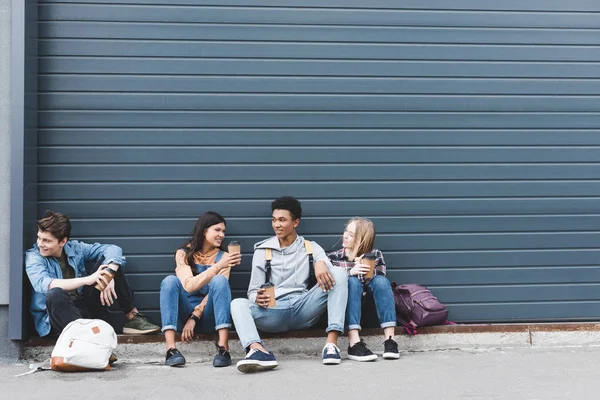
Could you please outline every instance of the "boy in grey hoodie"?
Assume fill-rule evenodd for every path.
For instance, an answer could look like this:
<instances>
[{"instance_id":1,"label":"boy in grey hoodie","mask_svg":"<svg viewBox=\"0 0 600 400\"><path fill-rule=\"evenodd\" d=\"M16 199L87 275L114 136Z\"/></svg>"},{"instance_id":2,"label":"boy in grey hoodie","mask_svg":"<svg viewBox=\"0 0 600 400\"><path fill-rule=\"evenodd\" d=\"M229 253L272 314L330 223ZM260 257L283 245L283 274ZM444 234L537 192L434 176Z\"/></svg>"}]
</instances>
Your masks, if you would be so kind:
<instances>
[{"instance_id":1,"label":"boy in grey hoodie","mask_svg":"<svg viewBox=\"0 0 600 400\"><path fill-rule=\"evenodd\" d=\"M253 372L273 369L278 365L273 353L266 350L257 330L274 333L309 328L315 324L327 309L328 315L327 340L322 352L323 364L339 364L341 360L337 343L338 335L343 332L348 289L347 275L343 269L333 267L323 249L315 242L311 242L317 286L309 288L310 264L304 238L297 234L296 229L299 224L302 211L300 202L292 197L282 197L272 202L272 226L276 235L255 245L250 282L248 290L248 299L235 299L231 304L231 314L242 345L247 352L247 356L236 364L240 372ZM260 286L268 281L275 285L275 306L267 307L272 298ZM272 256L270 275L266 270L267 249L271 249Z\"/></svg>"}]
</instances>

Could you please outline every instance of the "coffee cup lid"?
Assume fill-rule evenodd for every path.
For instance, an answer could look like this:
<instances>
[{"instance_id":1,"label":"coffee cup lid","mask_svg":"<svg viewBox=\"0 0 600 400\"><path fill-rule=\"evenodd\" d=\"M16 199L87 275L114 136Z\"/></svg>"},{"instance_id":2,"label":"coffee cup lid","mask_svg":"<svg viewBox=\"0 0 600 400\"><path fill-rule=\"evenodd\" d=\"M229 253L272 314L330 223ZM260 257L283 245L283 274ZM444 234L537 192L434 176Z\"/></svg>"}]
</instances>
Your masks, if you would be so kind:
<instances>
[{"instance_id":1,"label":"coffee cup lid","mask_svg":"<svg viewBox=\"0 0 600 400\"><path fill-rule=\"evenodd\" d=\"M232 241L228 244L231 245L235 245L233 246L237 245L239 245L241 244L237 241Z\"/></svg>"},{"instance_id":2,"label":"coffee cup lid","mask_svg":"<svg viewBox=\"0 0 600 400\"><path fill-rule=\"evenodd\" d=\"M369 254L365 254L362 258L364 259L375 260L376 258L375 254L373 253L367 253Z\"/></svg>"},{"instance_id":3,"label":"coffee cup lid","mask_svg":"<svg viewBox=\"0 0 600 400\"><path fill-rule=\"evenodd\" d=\"M264 289L269 288L274 286L274 284L270 282L268 282L263 284L259 287L262 289Z\"/></svg>"}]
</instances>

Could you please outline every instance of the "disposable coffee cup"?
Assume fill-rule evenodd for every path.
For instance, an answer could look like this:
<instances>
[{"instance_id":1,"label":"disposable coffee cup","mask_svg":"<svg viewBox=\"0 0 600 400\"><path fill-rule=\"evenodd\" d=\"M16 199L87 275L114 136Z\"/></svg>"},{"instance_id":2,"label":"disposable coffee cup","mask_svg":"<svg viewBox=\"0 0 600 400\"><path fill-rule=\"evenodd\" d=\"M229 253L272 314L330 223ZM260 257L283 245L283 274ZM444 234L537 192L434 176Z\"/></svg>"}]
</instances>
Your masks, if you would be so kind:
<instances>
[{"instance_id":1,"label":"disposable coffee cup","mask_svg":"<svg viewBox=\"0 0 600 400\"><path fill-rule=\"evenodd\" d=\"M268 308L272 308L276 305L275 292L274 290L275 288L274 284L269 282L262 285L261 285L260 289L264 289L266 290L262 293L269 295L270 297L269 302L267 305Z\"/></svg>"},{"instance_id":2,"label":"disposable coffee cup","mask_svg":"<svg viewBox=\"0 0 600 400\"><path fill-rule=\"evenodd\" d=\"M103 269L108 272L108 275L104 274L105 275L105 279L110 283L114 277L114 275L115 275L113 270L109 268ZM98 282L95 286L94 286L97 290L102 291L107 288L107 283L106 285L102 279L99 284Z\"/></svg>"},{"instance_id":3,"label":"disposable coffee cup","mask_svg":"<svg viewBox=\"0 0 600 400\"><path fill-rule=\"evenodd\" d=\"M374 275L374 270L376 262L376 256L373 254L368 254L364 256L363 256L361 260L362 261L361 263L369 266L369 272L363 276L366 277L364 278L371 279Z\"/></svg>"},{"instance_id":4,"label":"disposable coffee cup","mask_svg":"<svg viewBox=\"0 0 600 400\"><path fill-rule=\"evenodd\" d=\"M235 241L231 241L228 246L228 253L230 254L237 253L241 253L241 246L239 242Z\"/></svg>"}]
</instances>

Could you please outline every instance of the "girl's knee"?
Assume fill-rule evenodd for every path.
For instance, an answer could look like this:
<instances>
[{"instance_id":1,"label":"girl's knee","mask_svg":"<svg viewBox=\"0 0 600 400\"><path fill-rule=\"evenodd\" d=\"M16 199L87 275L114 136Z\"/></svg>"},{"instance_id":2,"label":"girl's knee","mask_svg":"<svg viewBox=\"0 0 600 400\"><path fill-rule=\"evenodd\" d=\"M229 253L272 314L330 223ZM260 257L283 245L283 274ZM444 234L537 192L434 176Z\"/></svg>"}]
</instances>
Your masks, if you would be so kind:
<instances>
[{"instance_id":1,"label":"girl's knee","mask_svg":"<svg viewBox=\"0 0 600 400\"><path fill-rule=\"evenodd\" d=\"M370 284L373 288L375 290L386 290L389 288L391 291L391 285L387 277L383 275L377 275L375 276L374 276Z\"/></svg>"},{"instance_id":2,"label":"girl's knee","mask_svg":"<svg viewBox=\"0 0 600 400\"><path fill-rule=\"evenodd\" d=\"M180 285L180 281L177 277L173 275L168 275L170 276L165 277L161 283L161 290L171 290L176 288Z\"/></svg>"},{"instance_id":3,"label":"girl's knee","mask_svg":"<svg viewBox=\"0 0 600 400\"><path fill-rule=\"evenodd\" d=\"M229 288L229 282L227 278L225 276L221 275L216 275L211 279L210 284L211 290L216 290L220 289Z\"/></svg>"},{"instance_id":4,"label":"girl's knee","mask_svg":"<svg viewBox=\"0 0 600 400\"><path fill-rule=\"evenodd\" d=\"M363 285L359 278L355 276L349 276L348 279L348 284L349 288L360 288L362 291L362 285Z\"/></svg>"}]
</instances>

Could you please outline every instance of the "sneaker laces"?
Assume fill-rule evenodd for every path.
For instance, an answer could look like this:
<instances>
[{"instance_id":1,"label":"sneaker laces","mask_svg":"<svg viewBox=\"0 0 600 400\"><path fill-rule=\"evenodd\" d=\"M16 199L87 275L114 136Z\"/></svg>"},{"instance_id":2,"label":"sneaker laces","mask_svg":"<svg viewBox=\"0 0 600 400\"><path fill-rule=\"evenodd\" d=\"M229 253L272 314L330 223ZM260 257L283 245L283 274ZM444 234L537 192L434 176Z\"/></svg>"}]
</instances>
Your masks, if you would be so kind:
<instances>
[{"instance_id":1,"label":"sneaker laces","mask_svg":"<svg viewBox=\"0 0 600 400\"><path fill-rule=\"evenodd\" d=\"M254 354L259 351L261 350L254 348L252 348L247 354L245 358L249 358Z\"/></svg>"},{"instance_id":2,"label":"sneaker laces","mask_svg":"<svg viewBox=\"0 0 600 400\"><path fill-rule=\"evenodd\" d=\"M167 356L171 356L180 352L178 350L177 348L171 348L167 350Z\"/></svg>"},{"instance_id":3,"label":"sneaker laces","mask_svg":"<svg viewBox=\"0 0 600 400\"><path fill-rule=\"evenodd\" d=\"M144 321L149 322L148 317L145 315L139 312L136 311L132 313L134 318L137 317L144 320Z\"/></svg>"},{"instance_id":4,"label":"sneaker laces","mask_svg":"<svg viewBox=\"0 0 600 400\"><path fill-rule=\"evenodd\" d=\"M366 344L363 339L360 339L360 341L356 343L352 346L350 347L354 348L358 348L357 349L361 348L365 349L367 348Z\"/></svg>"},{"instance_id":5,"label":"sneaker laces","mask_svg":"<svg viewBox=\"0 0 600 400\"><path fill-rule=\"evenodd\" d=\"M335 344L331 343L327 343L324 348L326 352L326 354L335 354L339 352L339 350Z\"/></svg>"}]
</instances>

